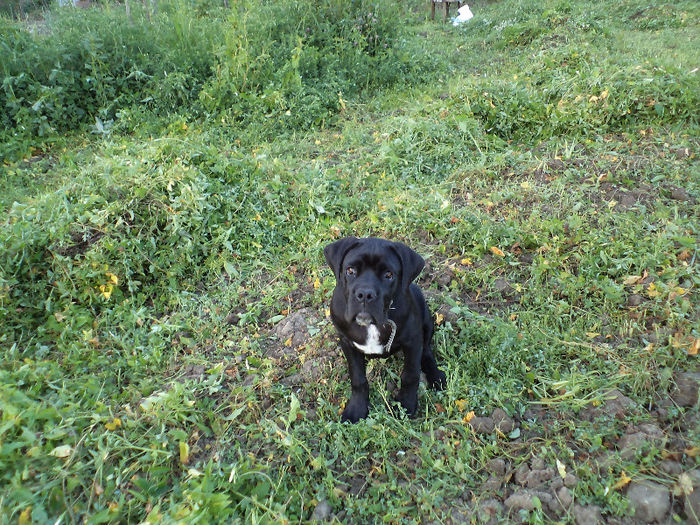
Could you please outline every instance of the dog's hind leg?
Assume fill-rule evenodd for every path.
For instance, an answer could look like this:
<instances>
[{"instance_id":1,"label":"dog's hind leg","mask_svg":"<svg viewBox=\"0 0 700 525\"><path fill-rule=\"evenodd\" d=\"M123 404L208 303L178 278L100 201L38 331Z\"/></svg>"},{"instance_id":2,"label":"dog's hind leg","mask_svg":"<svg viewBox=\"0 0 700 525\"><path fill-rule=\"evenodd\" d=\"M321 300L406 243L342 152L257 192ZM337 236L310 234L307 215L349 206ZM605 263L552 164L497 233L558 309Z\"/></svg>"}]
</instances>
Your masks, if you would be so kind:
<instances>
[{"instance_id":1,"label":"dog's hind leg","mask_svg":"<svg viewBox=\"0 0 700 525\"><path fill-rule=\"evenodd\" d=\"M421 359L421 370L425 373L429 386L435 390L443 390L446 386L446 374L440 370L437 365L432 346L432 338L434 330L434 326L431 316L424 320L423 329L423 351Z\"/></svg>"}]
</instances>

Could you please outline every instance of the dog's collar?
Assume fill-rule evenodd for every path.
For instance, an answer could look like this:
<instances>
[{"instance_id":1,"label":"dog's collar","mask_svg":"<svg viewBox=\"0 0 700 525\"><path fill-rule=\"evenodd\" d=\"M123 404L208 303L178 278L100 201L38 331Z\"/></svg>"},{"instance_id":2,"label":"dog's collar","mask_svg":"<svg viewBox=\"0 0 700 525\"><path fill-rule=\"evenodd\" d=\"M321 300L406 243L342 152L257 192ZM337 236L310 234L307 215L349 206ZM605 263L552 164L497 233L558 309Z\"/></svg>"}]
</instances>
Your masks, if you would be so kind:
<instances>
[{"instance_id":1,"label":"dog's collar","mask_svg":"<svg viewBox=\"0 0 700 525\"><path fill-rule=\"evenodd\" d=\"M396 334L397 328L397 327L394 321L390 319L387 319L388 323L392 326L392 330L391 334L387 343L384 347L384 351L385 353L389 353Z\"/></svg>"}]
</instances>

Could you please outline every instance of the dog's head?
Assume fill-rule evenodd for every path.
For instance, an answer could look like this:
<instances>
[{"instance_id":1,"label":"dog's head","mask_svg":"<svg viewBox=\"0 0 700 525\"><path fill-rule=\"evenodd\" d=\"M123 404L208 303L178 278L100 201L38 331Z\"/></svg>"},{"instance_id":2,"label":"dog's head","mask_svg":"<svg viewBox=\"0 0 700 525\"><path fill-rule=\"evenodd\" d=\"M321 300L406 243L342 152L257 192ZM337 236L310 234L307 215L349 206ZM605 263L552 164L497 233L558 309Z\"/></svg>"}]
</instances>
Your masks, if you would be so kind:
<instances>
[{"instance_id":1,"label":"dog's head","mask_svg":"<svg viewBox=\"0 0 700 525\"><path fill-rule=\"evenodd\" d=\"M365 238L345 237L325 247L324 255L336 278L337 284L345 298L346 311L343 316L348 323L354 322L362 326L373 324L381 326L386 322L391 303L401 293L406 293L410 284L418 275L423 268L425 263L421 256L404 244L375 238Z\"/></svg>"}]
</instances>

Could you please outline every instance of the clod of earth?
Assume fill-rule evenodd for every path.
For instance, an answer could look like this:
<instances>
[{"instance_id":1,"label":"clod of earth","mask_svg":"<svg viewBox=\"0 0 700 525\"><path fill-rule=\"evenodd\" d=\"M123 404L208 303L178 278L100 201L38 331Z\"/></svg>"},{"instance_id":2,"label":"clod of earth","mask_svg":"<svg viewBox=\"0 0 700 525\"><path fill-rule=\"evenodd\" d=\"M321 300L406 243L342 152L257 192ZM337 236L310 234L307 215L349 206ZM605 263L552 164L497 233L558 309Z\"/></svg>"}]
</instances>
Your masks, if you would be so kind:
<instances>
[{"instance_id":1,"label":"clod of earth","mask_svg":"<svg viewBox=\"0 0 700 525\"><path fill-rule=\"evenodd\" d=\"M603 520L601 514L601 509L596 505L588 505L584 506L575 504L573 512L576 525L595 525L602 524Z\"/></svg>"},{"instance_id":2,"label":"clod of earth","mask_svg":"<svg viewBox=\"0 0 700 525\"><path fill-rule=\"evenodd\" d=\"M673 401L680 406L687 407L691 407L696 405L698 401L698 393L700 385L700 372L681 372L676 375L675 378L676 387L672 395Z\"/></svg>"},{"instance_id":3,"label":"clod of earth","mask_svg":"<svg viewBox=\"0 0 700 525\"><path fill-rule=\"evenodd\" d=\"M486 470L490 473L497 476L504 476L506 469L506 465L505 461L501 458L493 458L487 462L486 466Z\"/></svg>"},{"instance_id":4,"label":"clod of earth","mask_svg":"<svg viewBox=\"0 0 700 525\"><path fill-rule=\"evenodd\" d=\"M329 503L325 499L317 504L314 510L311 518L311 522L322 522L326 521L331 517L332 509Z\"/></svg>"},{"instance_id":5,"label":"clod of earth","mask_svg":"<svg viewBox=\"0 0 700 525\"><path fill-rule=\"evenodd\" d=\"M512 418L511 419L503 409L497 408L492 412L491 419L493 420L495 428L497 428L501 432L505 434L511 433L515 427L515 424Z\"/></svg>"},{"instance_id":6,"label":"clod of earth","mask_svg":"<svg viewBox=\"0 0 700 525\"><path fill-rule=\"evenodd\" d=\"M643 424L630 430L619 440L618 445L622 459L627 460L632 460L644 445L657 445L664 439L664 434L656 425L650 424Z\"/></svg>"},{"instance_id":7,"label":"clod of earth","mask_svg":"<svg viewBox=\"0 0 700 525\"><path fill-rule=\"evenodd\" d=\"M692 481L693 488L693 492L684 496L684 509L689 525L700 525L700 468L692 471L688 472L688 474Z\"/></svg>"},{"instance_id":8,"label":"clod of earth","mask_svg":"<svg viewBox=\"0 0 700 525\"><path fill-rule=\"evenodd\" d=\"M317 313L309 308L304 308L295 312L291 313L277 324L274 329L274 334L282 341L287 341L291 338L291 346L296 348L302 344L308 339L309 335L308 327L316 322L318 318Z\"/></svg>"}]
</instances>

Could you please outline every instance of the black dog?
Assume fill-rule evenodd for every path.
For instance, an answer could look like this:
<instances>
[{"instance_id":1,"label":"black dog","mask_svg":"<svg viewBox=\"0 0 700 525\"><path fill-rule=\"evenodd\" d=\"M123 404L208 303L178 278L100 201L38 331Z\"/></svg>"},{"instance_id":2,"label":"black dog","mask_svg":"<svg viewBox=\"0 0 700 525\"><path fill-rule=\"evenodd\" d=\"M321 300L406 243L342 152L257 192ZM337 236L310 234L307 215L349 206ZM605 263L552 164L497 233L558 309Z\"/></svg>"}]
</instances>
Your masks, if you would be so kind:
<instances>
[{"instance_id":1,"label":"black dog","mask_svg":"<svg viewBox=\"0 0 700 525\"><path fill-rule=\"evenodd\" d=\"M431 344L434 327L433 321L421 291L412 281L419 275L425 263L421 256L404 244L375 238L346 237L325 247L324 255L337 280L331 303L331 318L339 334L340 344L348 363L352 391L351 396L342 414L342 421L356 422L368 415L369 387L366 375L366 357L386 357L402 349L404 356L404 367L401 376L401 386L397 398L410 417L415 414L418 402L417 395L421 370L425 373L430 386L435 389L444 389L447 377L437 367Z\"/></svg>"}]
</instances>

